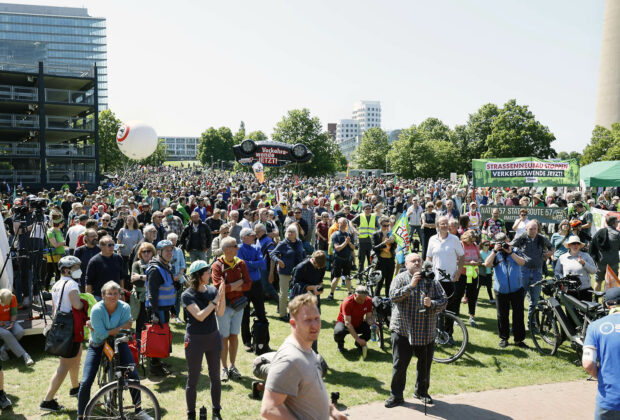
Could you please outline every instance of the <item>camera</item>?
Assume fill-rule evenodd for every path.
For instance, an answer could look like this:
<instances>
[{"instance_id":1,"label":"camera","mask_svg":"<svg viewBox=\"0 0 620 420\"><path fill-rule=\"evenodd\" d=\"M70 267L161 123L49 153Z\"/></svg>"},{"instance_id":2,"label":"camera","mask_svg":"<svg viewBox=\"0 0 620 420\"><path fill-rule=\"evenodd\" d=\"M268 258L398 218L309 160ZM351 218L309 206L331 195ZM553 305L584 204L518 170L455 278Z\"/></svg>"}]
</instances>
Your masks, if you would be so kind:
<instances>
[{"instance_id":1,"label":"camera","mask_svg":"<svg viewBox=\"0 0 620 420\"><path fill-rule=\"evenodd\" d=\"M510 246L508 243L505 242L501 244L501 248L504 250L508 251Z\"/></svg>"},{"instance_id":2,"label":"camera","mask_svg":"<svg viewBox=\"0 0 620 420\"><path fill-rule=\"evenodd\" d=\"M47 199L41 198L34 198L29 200L30 209L31 208L37 210L41 210L47 207L48 201Z\"/></svg>"},{"instance_id":3,"label":"camera","mask_svg":"<svg viewBox=\"0 0 620 420\"><path fill-rule=\"evenodd\" d=\"M427 281L433 281L435 278L435 274L431 265L430 267L423 267L422 271L420 272L422 280Z\"/></svg>"}]
</instances>

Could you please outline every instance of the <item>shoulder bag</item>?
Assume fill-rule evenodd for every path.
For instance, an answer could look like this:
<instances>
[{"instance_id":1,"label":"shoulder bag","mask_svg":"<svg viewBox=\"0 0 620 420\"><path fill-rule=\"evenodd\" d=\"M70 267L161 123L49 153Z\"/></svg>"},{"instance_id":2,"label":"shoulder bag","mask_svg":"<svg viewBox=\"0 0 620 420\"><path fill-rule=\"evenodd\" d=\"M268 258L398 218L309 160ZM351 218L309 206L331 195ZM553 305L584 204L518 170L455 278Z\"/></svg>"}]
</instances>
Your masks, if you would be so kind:
<instances>
[{"instance_id":1,"label":"shoulder bag","mask_svg":"<svg viewBox=\"0 0 620 420\"><path fill-rule=\"evenodd\" d=\"M53 318L52 325L46 336L45 351L50 354L63 357L71 357L74 340L73 316L72 312L63 312L59 309L61 308L64 291L67 282L66 279L61 291L58 307Z\"/></svg>"}]
</instances>

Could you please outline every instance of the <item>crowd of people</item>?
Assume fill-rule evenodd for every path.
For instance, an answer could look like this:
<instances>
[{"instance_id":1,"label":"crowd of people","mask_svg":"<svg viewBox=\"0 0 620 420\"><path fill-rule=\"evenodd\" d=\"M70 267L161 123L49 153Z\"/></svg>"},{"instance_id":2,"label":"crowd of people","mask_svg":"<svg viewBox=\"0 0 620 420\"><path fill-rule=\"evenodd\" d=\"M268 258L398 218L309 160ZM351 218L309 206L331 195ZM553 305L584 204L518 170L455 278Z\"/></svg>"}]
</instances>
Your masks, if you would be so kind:
<instances>
[{"instance_id":1,"label":"crowd of people","mask_svg":"<svg viewBox=\"0 0 620 420\"><path fill-rule=\"evenodd\" d=\"M325 299L342 301L333 332L337 348L344 352L346 335L350 335L363 358L367 357L369 341L374 322L371 290L351 282L352 276L372 263L381 276L372 292L392 299L391 330L393 357L391 392L385 407L402 404L407 368L413 355L418 359L415 396L426 403L433 403L428 392L435 334L435 321L420 323L417 319L446 308L459 315L462 303L467 303L469 323L474 328L480 288L486 288L489 302L496 305L500 349L506 347L512 331L515 346L526 347L525 299L530 317L542 292L537 282L546 274L561 277L575 273L583 282L575 297L592 300L591 274L595 276L595 288L600 290L608 266L617 273L620 241L617 216L607 215L605 228L594 231L591 208L620 211L620 188L595 191L568 188L473 188L446 180L314 177L277 175L260 185L252 174L187 167L137 167L101 186L33 191L5 188L1 208L11 243L15 243L13 290L0 290L0 358L7 361L11 353L32 366L34 362L18 343L23 331L15 321L18 309L40 305L50 291L54 311L85 311L90 305L90 339L80 382L81 343L77 342L71 356L61 358L40 408L54 412L63 408L54 397L69 372L72 396L78 397L78 417L83 416L106 340L126 328L134 328L139 341L146 324L184 323L187 370L186 398L188 419L196 419L196 390L203 354L208 362L213 418L221 418L221 381L241 379L243 369L236 364L240 333L244 348L260 353L270 351L265 301L277 303L278 319L291 324L292 334L274 356L264 388L262 416L272 419L287 411L300 418L342 418L342 414L329 402L322 380L313 382L320 325L320 306L324 274L329 271L331 287ZM541 224L527 212L534 207L568 208L567 219ZM407 220L412 245L400 246L391 232L401 216ZM163 359L149 358L148 374L163 377L172 372ZM520 206L518 218L508 223L500 217L501 206ZM132 394L137 418L150 418L140 410L140 394ZM437 281L429 285L422 275L426 263ZM121 360L133 360L127 345L119 347ZM299 378L286 374L290 363L298 363ZM316 400L297 398L297 391L316 394ZM493 206L490 217L481 217L482 206ZM0 406L11 405L4 392L0 390ZM252 315L263 328L249 326ZM267 330L266 336L256 337L255 331ZM35 209L43 200L45 211Z\"/></svg>"}]
</instances>

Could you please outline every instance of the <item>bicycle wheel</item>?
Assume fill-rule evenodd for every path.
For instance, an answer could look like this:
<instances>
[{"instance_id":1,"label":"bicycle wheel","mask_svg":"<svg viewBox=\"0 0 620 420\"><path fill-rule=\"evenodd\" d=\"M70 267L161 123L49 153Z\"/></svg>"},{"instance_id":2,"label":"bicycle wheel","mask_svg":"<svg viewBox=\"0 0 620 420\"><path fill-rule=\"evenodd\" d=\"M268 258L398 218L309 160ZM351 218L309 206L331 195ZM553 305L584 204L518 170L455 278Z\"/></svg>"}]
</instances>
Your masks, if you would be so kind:
<instances>
[{"instance_id":1,"label":"bicycle wheel","mask_svg":"<svg viewBox=\"0 0 620 420\"><path fill-rule=\"evenodd\" d=\"M545 303L536 307L529 322L529 326L532 339L537 350L544 355L555 355L561 342L561 337L559 327L552 308Z\"/></svg>"},{"instance_id":2,"label":"bicycle wheel","mask_svg":"<svg viewBox=\"0 0 620 420\"><path fill-rule=\"evenodd\" d=\"M459 317L449 312L444 311L437 315L437 335L435 341L435 348L433 358L434 361L440 363L450 363L455 361L461 357L465 351L468 341L468 331L465 325ZM446 329L450 322L453 326L452 338L454 342L450 342L450 335Z\"/></svg>"},{"instance_id":3,"label":"bicycle wheel","mask_svg":"<svg viewBox=\"0 0 620 420\"><path fill-rule=\"evenodd\" d=\"M106 385L95 394L88 403L85 412L85 419L119 419L121 418L129 420L134 419L137 413L132 398L132 393L139 392L141 399L140 408L155 420L160 420L161 416L159 404L154 394L146 387L133 380L128 380L125 384L122 392L118 396L118 382L113 382ZM110 401L115 401L111 405Z\"/></svg>"}]
</instances>

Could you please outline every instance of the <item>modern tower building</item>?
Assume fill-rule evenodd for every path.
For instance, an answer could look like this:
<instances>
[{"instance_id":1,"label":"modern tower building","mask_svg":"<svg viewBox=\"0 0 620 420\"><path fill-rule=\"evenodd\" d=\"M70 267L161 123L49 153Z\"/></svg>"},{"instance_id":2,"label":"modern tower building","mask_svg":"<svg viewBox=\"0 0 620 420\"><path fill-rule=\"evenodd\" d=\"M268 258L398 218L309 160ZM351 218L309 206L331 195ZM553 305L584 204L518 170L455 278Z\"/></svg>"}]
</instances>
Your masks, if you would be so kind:
<instances>
[{"instance_id":1,"label":"modern tower building","mask_svg":"<svg viewBox=\"0 0 620 420\"><path fill-rule=\"evenodd\" d=\"M106 22L104 18L90 17L86 8L27 5L0 3L0 70L11 71L24 71L25 66L31 66L34 72L38 72L39 62L43 63L46 74L77 77L92 77L95 64L97 68L98 78L99 109L106 109L108 104L106 42Z\"/></svg>"},{"instance_id":2,"label":"modern tower building","mask_svg":"<svg viewBox=\"0 0 620 420\"><path fill-rule=\"evenodd\" d=\"M359 101L354 104L352 116L354 118L340 120L337 125L336 141L346 159L350 161L355 150L360 143L364 132L369 129L375 127L381 127L381 106L379 101Z\"/></svg>"},{"instance_id":3,"label":"modern tower building","mask_svg":"<svg viewBox=\"0 0 620 420\"><path fill-rule=\"evenodd\" d=\"M602 37L602 44L600 65L596 114L596 125L600 125L608 128L615 122L620 122L620 1L616 0L607 0L605 6Z\"/></svg>"}]
</instances>

